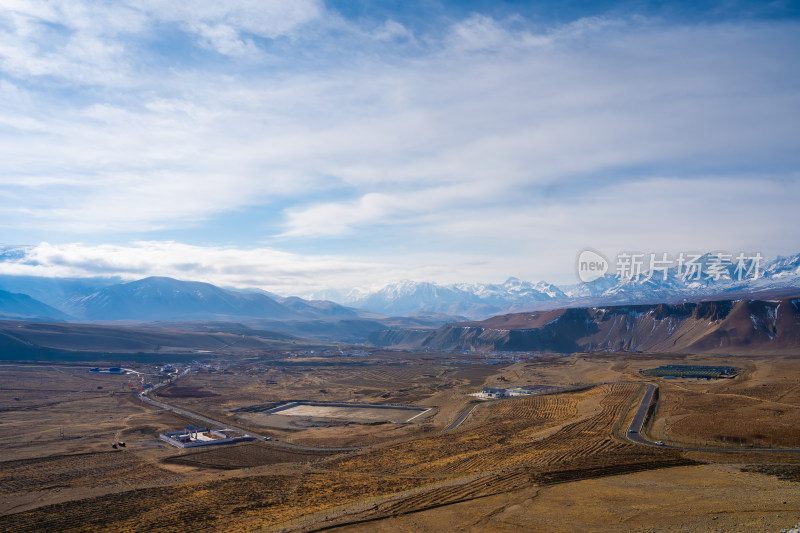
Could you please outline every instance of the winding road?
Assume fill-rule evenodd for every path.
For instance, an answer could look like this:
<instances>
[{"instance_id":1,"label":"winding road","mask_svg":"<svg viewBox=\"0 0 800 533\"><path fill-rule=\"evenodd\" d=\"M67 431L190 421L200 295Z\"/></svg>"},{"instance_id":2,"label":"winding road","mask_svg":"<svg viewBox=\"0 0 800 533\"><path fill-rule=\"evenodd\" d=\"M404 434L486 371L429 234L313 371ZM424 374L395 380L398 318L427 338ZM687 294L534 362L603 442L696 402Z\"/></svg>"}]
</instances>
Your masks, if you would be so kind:
<instances>
[{"instance_id":1,"label":"winding road","mask_svg":"<svg viewBox=\"0 0 800 533\"><path fill-rule=\"evenodd\" d=\"M658 444L645 438L642 433L642 429L646 418L647 412L657 387L650 383L643 383L647 388L640 405L631 423L627 432L626 438L630 441L638 444L662 448L686 451L716 452L735 453L800 453L800 448L719 448L680 446L668 444Z\"/></svg>"}]
</instances>

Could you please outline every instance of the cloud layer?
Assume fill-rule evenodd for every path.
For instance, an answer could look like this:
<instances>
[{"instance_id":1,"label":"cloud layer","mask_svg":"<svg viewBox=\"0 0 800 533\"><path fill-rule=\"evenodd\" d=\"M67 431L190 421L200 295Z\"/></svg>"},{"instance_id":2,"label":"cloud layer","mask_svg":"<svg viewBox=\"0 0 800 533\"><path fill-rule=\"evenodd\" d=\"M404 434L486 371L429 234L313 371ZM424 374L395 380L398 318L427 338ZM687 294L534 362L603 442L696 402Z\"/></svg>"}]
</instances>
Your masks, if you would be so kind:
<instances>
[{"instance_id":1,"label":"cloud layer","mask_svg":"<svg viewBox=\"0 0 800 533\"><path fill-rule=\"evenodd\" d=\"M36 249L68 251L110 271L143 272L290 288L293 271L297 289L320 285L347 286L352 279L374 283L392 274L443 281L499 280L508 275L562 281L580 247L666 251L760 250L768 256L795 251L799 230L776 213L791 213L800 198L800 83L800 24L791 20L725 20L675 23L632 13L585 17L566 23L535 24L524 17L497 18L483 12L442 19L435 29L408 26L390 18L368 22L349 19L319 1L197 2L189 9L173 2L6 1L0 18L0 242L52 242ZM221 261L233 270L237 254L247 272L236 277L211 267ZM250 268L260 262L283 264L277 271ZM136 267L136 257L147 256L147 266ZM202 258L196 262L180 259L183 253Z\"/></svg>"}]
</instances>

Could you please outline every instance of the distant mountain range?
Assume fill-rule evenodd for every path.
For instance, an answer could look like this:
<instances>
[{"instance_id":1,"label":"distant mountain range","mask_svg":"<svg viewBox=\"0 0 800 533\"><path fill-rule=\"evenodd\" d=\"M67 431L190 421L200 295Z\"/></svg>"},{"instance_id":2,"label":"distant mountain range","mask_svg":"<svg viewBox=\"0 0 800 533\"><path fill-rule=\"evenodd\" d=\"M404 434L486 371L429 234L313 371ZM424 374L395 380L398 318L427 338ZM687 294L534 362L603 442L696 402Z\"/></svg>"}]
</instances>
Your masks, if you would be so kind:
<instances>
[{"instance_id":1,"label":"distant mountain range","mask_svg":"<svg viewBox=\"0 0 800 533\"><path fill-rule=\"evenodd\" d=\"M705 256L697 263L714 265L718 279L672 269L658 275L627 279L612 275L569 287L509 278L503 284L439 284L402 281L371 293L351 293L345 300L350 306L330 301L278 296L264 291L224 289L207 283L152 277L130 282L104 278L66 279L0 275L0 321L6 320L0 333L0 349L37 358L48 350L94 350L100 352L131 353L142 351L191 353L194 349L216 353L261 350L276 346L295 347L304 342L372 343L376 345L409 348L468 350L524 350L569 352L589 350L724 351L779 353L800 348L800 254L767 262L758 278L737 280L736 265ZM91 324L40 324L44 322L95 322Z\"/></svg>"},{"instance_id":2,"label":"distant mountain range","mask_svg":"<svg viewBox=\"0 0 800 533\"><path fill-rule=\"evenodd\" d=\"M87 321L153 321L218 320L247 318L262 319L297 319L347 317L358 317L363 313L332 302L307 300L294 297L284 298L273 298L260 291L242 291L223 289L207 283L184 281L163 277L151 277L127 283L102 278L70 279L6 276L0 278L0 315L25 317L46 317L62 320ZM2 289L7 287L25 291L31 294L13 293ZM30 296L35 294L42 300Z\"/></svg>"},{"instance_id":3,"label":"distant mountain range","mask_svg":"<svg viewBox=\"0 0 800 533\"><path fill-rule=\"evenodd\" d=\"M615 274L608 274L594 281L560 288L547 282L527 282L512 277L501 284L461 284L443 285L427 282L400 281L390 284L375 292L354 291L337 299L342 304L392 315L404 315L423 312L431 312L465 316L476 319L512 312L586 306L641 303L671 303L712 298L792 295L800 289L800 254L789 257L780 257L761 266L759 277L753 280L753 274L740 277L736 270L737 264L729 260L718 261L715 255L705 254L695 261L701 273L687 269L682 272L675 266L650 276L644 271L641 276L629 279ZM704 274L714 264L719 280Z\"/></svg>"},{"instance_id":4,"label":"distant mountain range","mask_svg":"<svg viewBox=\"0 0 800 533\"><path fill-rule=\"evenodd\" d=\"M296 297L281 297L259 290L239 290L224 289L207 283L184 281L163 277L151 277L125 283L100 278L70 279L0 276L0 287L20 287L43 298L47 303L23 294L0 289L0 319L46 322L114 322L147 327L188 331L234 333L272 339L289 336L328 342L364 342L369 335L388 327L434 327L459 317L430 314L409 318L391 318L371 312L346 307L330 301L306 300ZM90 346L84 342L80 346Z\"/></svg>"},{"instance_id":5,"label":"distant mountain range","mask_svg":"<svg viewBox=\"0 0 800 533\"><path fill-rule=\"evenodd\" d=\"M717 299L795 296L800 288L800 254L778 258L763 265L758 277L745 276L740 280L733 261L721 261L708 253L695 262L706 272L714 265L718 279L689 271L680 272L676 266L648 277L647 272L630 280L610 273L592 282L562 288L546 282L528 282L511 277L501 284L477 284L463 283L444 285L428 282L399 281L374 292L353 291L332 301L282 297L256 289L225 289L207 283L152 277L124 283L118 278L45 278L29 276L0 275L0 318L69 321L182 322L199 321L223 322L249 320L258 327L271 326L296 336L310 329L333 331L333 324L340 321L352 330L354 338L360 338L366 330L373 331L388 323L387 317L415 317L413 321L400 321L400 325L439 325L446 322L481 319L505 313L578 307L682 302ZM0 256L0 260L14 260L14 249L6 248Z\"/></svg>"}]
</instances>

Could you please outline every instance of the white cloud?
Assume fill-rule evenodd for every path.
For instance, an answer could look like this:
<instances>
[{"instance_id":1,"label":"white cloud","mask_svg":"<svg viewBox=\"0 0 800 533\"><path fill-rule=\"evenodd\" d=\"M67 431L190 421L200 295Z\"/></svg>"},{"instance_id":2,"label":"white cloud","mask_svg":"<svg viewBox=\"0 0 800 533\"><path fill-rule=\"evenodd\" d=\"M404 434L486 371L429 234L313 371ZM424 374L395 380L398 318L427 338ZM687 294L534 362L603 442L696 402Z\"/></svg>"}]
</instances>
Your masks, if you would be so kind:
<instances>
[{"instance_id":1,"label":"white cloud","mask_svg":"<svg viewBox=\"0 0 800 533\"><path fill-rule=\"evenodd\" d=\"M221 2L213 0L202 0L189 3L166 0L148 0L136 4L145 10L152 18L162 21L177 23L185 30L196 34L209 46L221 54L234 56L257 55L257 48L247 36L250 35L273 39L282 36L291 36L304 25L320 17L325 10L321 0L241 0L234 2Z\"/></svg>"},{"instance_id":2,"label":"white cloud","mask_svg":"<svg viewBox=\"0 0 800 533\"><path fill-rule=\"evenodd\" d=\"M700 208L721 188L722 205L766 209L773 200L758 191L771 191L784 201L797 203L799 71L791 53L799 44L797 23L729 23L677 26L639 19L590 18L537 31L524 21L499 21L478 13L441 29L441 34L421 36L392 19L366 32L337 20L336 32L324 33L329 16L321 2L168 2L94 3L66 1L5 2L0 27L0 139L0 228L48 237L49 232L114 241L122 234L150 238L148 231L196 228L195 242L215 217L256 207L282 218L284 226L263 237L282 243L344 238L350 254L373 258L366 270L381 278L392 261L413 260L401 277L428 272L446 278L447 264L477 265L453 274L472 278L509 268L523 277L537 250L566 257L578 239L598 248L608 235L629 235L611 219L617 206L665 207L664 198ZM719 227L691 234L697 242L769 242L771 246L797 241L793 226L771 224ZM196 47L182 57L163 57L149 47L163 28L188 32L200 45L230 57L259 57L260 63L221 58ZM672 247L694 226L682 224L648 233L655 246ZM418 256L358 250L358 239L389 242L418 251ZM96 249L98 255L133 260L139 245ZM178 272L170 260L153 260L140 270ZM789 186L781 194L763 175L783 175ZM331 262L349 273L352 262L343 255ZM428 269L431 258L447 246L451 259L442 256ZM662 175L677 192L654 185ZM277 38L284 46L273 51L264 42ZM203 255L200 250L172 246L190 255ZM631 241L642 242L648 234L631 233ZM286 268L309 269L293 259ZM691 188L691 176L704 186Z\"/></svg>"},{"instance_id":3,"label":"white cloud","mask_svg":"<svg viewBox=\"0 0 800 533\"><path fill-rule=\"evenodd\" d=\"M368 193L354 201L321 203L300 209L289 209L287 213L287 230L283 236L318 236L347 234L360 226L372 227L376 224L389 222L393 223L418 224L432 213L443 213L448 217L455 210L463 212L470 209L481 210L485 202L499 195L498 187L490 181L486 180L482 182L405 190L396 190L390 193Z\"/></svg>"},{"instance_id":4,"label":"white cloud","mask_svg":"<svg viewBox=\"0 0 800 533\"><path fill-rule=\"evenodd\" d=\"M324 226L325 220L334 227L332 231L345 231L349 215L369 217L369 221L356 221L372 227L392 215L394 231L387 240L399 235L399 245L370 251L381 256L383 262L404 265L408 270L401 278L455 282L466 279L474 281L501 281L506 274L558 283L573 283L573 262L578 251L588 247L599 250L611 257L622 251L637 251L645 253L713 252L721 250L733 253L759 251L766 257L795 253L798 231L788 228L783 217L772 214L792 212L800 194L800 176L792 174L783 176L758 175L725 179L701 176L691 179L676 177L659 177L628 183L609 183L564 196L556 190L550 198L531 203L524 197L488 201L477 210L473 204L441 209L445 197L425 199L423 193L400 193L362 209L350 205L330 204L315 207L293 221L297 228ZM397 248L404 250L405 254L395 256ZM414 277L424 273L434 277ZM419 270L428 264L431 270Z\"/></svg>"},{"instance_id":5,"label":"white cloud","mask_svg":"<svg viewBox=\"0 0 800 533\"><path fill-rule=\"evenodd\" d=\"M137 55L143 51L136 39L149 39L154 31L176 31L174 27L158 27L160 23L171 24L198 37L203 44L221 54L234 56L259 55L249 35L272 39L283 36L290 36L305 24L318 18L325 12L321 0L242 0L226 2L203 0L188 3L165 0L148 0L124 2L92 2L81 0L54 0L33 2L14 0L5 0L0 11L0 69L19 77L55 76L63 82L109 86L138 85L134 78L140 74Z\"/></svg>"},{"instance_id":6,"label":"white cloud","mask_svg":"<svg viewBox=\"0 0 800 533\"><path fill-rule=\"evenodd\" d=\"M191 28L197 25L225 25L236 30L269 38L291 34L301 26L321 16L325 10L321 0L242 0L223 2L212 0L195 0L189 3L169 0L141 0L134 3L155 19L184 24Z\"/></svg>"},{"instance_id":7,"label":"white cloud","mask_svg":"<svg viewBox=\"0 0 800 533\"><path fill-rule=\"evenodd\" d=\"M400 23L391 19L385 21L379 28L372 32L373 37L377 40L384 41L406 40L412 42L417 42L413 32Z\"/></svg>"},{"instance_id":8,"label":"white cloud","mask_svg":"<svg viewBox=\"0 0 800 533\"><path fill-rule=\"evenodd\" d=\"M122 37L142 31L146 26L146 17L136 9L120 4L107 4L65 0L54 0L45 2L5 1L4 9L0 10L0 67L4 72L20 78L50 76L77 83L100 83L104 85L117 86L126 82L131 73Z\"/></svg>"},{"instance_id":9,"label":"white cloud","mask_svg":"<svg viewBox=\"0 0 800 533\"><path fill-rule=\"evenodd\" d=\"M435 208L447 196L426 198L413 192L391 198L383 196L361 199L361 210L348 210L337 204L319 206L316 216L335 225L337 217L359 212L379 220L385 209L406 212L401 241L372 249L364 247L354 254L347 246L337 253L290 253L274 247L245 247L189 244L171 241L144 241L121 245L63 244L43 243L29 248L23 259L0 262L0 273L57 277L118 276L129 280L154 275L204 281L224 286L256 287L286 295L308 296L329 289L375 289L398 279L441 282L499 282L509 275L558 283L574 283L573 265L577 252L590 246L613 258L621 251L676 254L680 252L760 252L767 258L796 252L796 229L789 232L795 238L787 240L785 213L793 213L800 190L798 175L727 179L660 177L634 183L614 184L546 203L526 205L524 200L486 206L478 212L469 208L442 210Z\"/></svg>"},{"instance_id":10,"label":"white cloud","mask_svg":"<svg viewBox=\"0 0 800 533\"><path fill-rule=\"evenodd\" d=\"M284 294L306 294L334 286L361 285L366 277L375 277L393 271L391 266L377 261L358 261L330 255L304 256L267 248L240 248L190 245L168 241L149 241L119 245L53 244L43 243L28 248L22 259L0 262L0 273L4 274L61 277L117 276L130 280L155 275L210 282L223 286L256 287Z\"/></svg>"},{"instance_id":11,"label":"white cloud","mask_svg":"<svg viewBox=\"0 0 800 533\"><path fill-rule=\"evenodd\" d=\"M240 56L258 53L255 45L249 40L242 40L238 31L230 26L222 24L210 26L206 24L199 23L191 26L191 29L200 35L208 44L212 48L225 55Z\"/></svg>"},{"instance_id":12,"label":"white cloud","mask_svg":"<svg viewBox=\"0 0 800 533\"><path fill-rule=\"evenodd\" d=\"M490 17L474 13L470 18L456 24L451 28L451 46L465 50L477 50L494 49L514 43L512 35L497 21Z\"/></svg>"}]
</instances>

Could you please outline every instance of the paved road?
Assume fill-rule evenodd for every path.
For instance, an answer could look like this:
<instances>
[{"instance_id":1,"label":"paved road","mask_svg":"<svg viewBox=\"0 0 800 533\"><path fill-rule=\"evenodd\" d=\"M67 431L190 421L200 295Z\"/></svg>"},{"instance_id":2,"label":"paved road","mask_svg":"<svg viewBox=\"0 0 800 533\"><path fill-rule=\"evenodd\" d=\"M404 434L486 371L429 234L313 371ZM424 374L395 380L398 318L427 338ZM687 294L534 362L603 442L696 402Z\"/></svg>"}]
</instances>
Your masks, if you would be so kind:
<instances>
[{"instance_id":1,"label":"paved road","mask_svg":"<svg viewBox=\"0 0 800 533\"><path fill-rule=\"evenodd\" d=\"M452 423L443 430L444 432L450 431L454 429L461 424L477 405L476 404L469 407Z\"/></svg>"},{"instance_id":2,"label":"paved road","mask_svg":"<svg viewBox=\"0 0 800 533\"><path fill-rule=\"evenodd\" d=\"M644 423L648 408L652 400L654 392L658 388L654 385L649 383L645 383L647 389L640 405L629 427L627 434L627 439L638 444L663 448L687 451L719 452L732 453L800 453L800 448L720 448L692 447L663 444L659 445L645 438L642 434L642 428Z\"/></svg>"},{"instance_id":3,"label":"paved road","mask_svg":"<svg viewBox=\"0 0 800 533\"><path fill-rule=\"evenodd\" d=\"M641 433L646 416L648 408L652 400L656 387L653 385L648 383L644 385L648 388L647 389L640 405L629 427L627 438L633 442L645 445L654 445L654 443L644 438Z\"/></svg>"}]
</instances>

